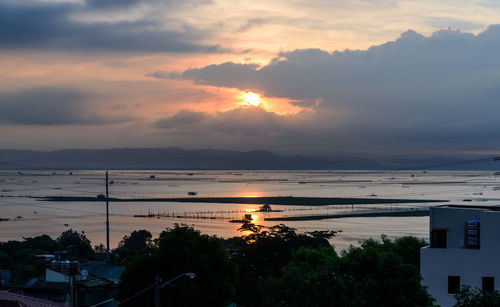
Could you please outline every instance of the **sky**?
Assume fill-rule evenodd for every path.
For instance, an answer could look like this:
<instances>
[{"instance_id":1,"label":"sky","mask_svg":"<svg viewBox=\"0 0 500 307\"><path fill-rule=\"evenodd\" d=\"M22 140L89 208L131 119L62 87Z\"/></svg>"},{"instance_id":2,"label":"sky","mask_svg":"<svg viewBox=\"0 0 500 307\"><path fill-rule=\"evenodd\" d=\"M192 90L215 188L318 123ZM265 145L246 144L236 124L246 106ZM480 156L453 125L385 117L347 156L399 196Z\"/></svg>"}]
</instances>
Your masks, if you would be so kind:
<instances>
[{"instance_id":1,"label":"sky","mask_svg":"<svg viewBox=\"0 0 500 307\"><path fill-rule=\"evenodd\" d=\"M407 1L387 0L278 0L274 1L210 0L0 0L0 149L52 150L69 148L178 147L190 149L206 148L244 151L267 150L283 154L310 154L325 155L338 152L419 153L500 153L500 2L484 0Z\"/></svg>"}]
</instances>

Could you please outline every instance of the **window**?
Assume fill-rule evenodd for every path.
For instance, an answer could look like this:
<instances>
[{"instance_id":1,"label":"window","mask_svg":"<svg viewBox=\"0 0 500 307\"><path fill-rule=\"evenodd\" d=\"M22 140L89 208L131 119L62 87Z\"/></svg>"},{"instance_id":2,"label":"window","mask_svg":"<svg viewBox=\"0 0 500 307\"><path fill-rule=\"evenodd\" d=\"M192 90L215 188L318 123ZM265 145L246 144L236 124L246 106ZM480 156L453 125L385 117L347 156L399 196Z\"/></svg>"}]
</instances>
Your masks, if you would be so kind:
<instances>
[{"instance_id":1,"label":"window","mask_svg":"<svg viewBox=\"0 0 500 307\"><path fill-rule=\"evenodd\" d=\"M465 231L465 248L474 249L479 249L480 247L480 224L479 220L475 219L476 220L470 220L466 222Z\"/></svg>"},{"instance_id":2,"label":"window","mask_svg":"<svg viewBox=\"0 0 500 307\"><path fill-rule=\"evenodd\" d=\"M460 276L448 276L448 293L452 294L456 294L459 292L460 288Z\"/></svg>"},{"instance_id":3,"label":"window","mask_svg":"<svg viewBox=\"0 0 500 307\"><path fill-rule=\"evenodd\" d=\"M482 277L482 290L485 291L490 292L494 292L494 284L495 278L493 277Z\"/></svg>"},{"instance_id":4,"label":"window","mask_svg":"<svg viewBox=\"0 0 500 307\"><path fill-rule=\"evenodd\" d=\"M433 229L431 232L431 248L446 248L447 246L447 233L445 229Z\"/></svg>"}]
</instances>

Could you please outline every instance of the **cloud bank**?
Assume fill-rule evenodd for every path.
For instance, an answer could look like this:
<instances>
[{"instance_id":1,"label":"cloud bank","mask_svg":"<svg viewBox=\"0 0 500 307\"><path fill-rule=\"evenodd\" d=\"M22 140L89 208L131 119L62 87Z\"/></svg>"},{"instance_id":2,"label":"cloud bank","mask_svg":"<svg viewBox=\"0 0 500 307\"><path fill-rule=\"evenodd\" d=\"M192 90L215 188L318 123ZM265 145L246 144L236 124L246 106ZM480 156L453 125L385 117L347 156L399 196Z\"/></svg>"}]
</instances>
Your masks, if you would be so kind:
<instances>
[{"instance_id":1,"label":"cloud bank","mask_svg":"<svg viewBox=\"0 0 500 307\"><path fill-rule=\"evenodd\" d=\"M80 91L70 89L51 87L38 88L17 92L0 92L0 124L37 125L98 125L122 122L132 119L126 116L107 116L101 112L93 111L88 102L89 95Z\"/></svg>"},{"instance_id":2,"label":"cloud bank","mask_svg":"<svg viewBox=\"0 0 500 307\"><path fill-rule=\"evenodd\" d=\"M122 11L139 5L150 6L150 10L154 11L154 5L162 2L152 0L146 1L129 0L123 1L104 1L88 0L82 3L48 2L26 1L0 0L0 49L30 49L84 51L123 51L146 52L164 52L187 53L191 52L212 53L228 51L217 45L206 45L198 43L207 34L179 20L177 27L167 27L159 21L169 17L155 18L148 15L137 17L123 18L116 20L107 20L100 15L104 13L110 16L110 11ZM174 10L175 5L182 5L169 0L169 11ZM127 16L127 12L122 12L121 16Z\"/></svg>"},{"instance_id":3,"label":"cloud bank","mask_svg":"<svg viewBox=\"0 0 500 307\"><path fill-rule=\"evenodd\" d=\"M307 122L317 128L303 127L308 139L317 141L317 146L327 150L336 148L404 150L449 150L479 148L499 148L498 140L500 136L500 56L500 25L493 25L477 35L449 29L438 31L427 37L410 30L404 33L396 40L364 50L351 50L328 52L316 49L307 49L281 53L267 65L260 67L250 64L226 63L187 70L179 74L164 74L160 76L190 80L196 84L256 91L269 97L284 97L296 101L322 101L315 108L314 119ZM263 113L248 115L251 119L261 120L268 115ZM270 121L276 124L288 116L275 116ZM282 135L293 134L289 127L281 127ZM220 121L222 115L218 115L212 121Z\"/></svg>"}]
</instances>

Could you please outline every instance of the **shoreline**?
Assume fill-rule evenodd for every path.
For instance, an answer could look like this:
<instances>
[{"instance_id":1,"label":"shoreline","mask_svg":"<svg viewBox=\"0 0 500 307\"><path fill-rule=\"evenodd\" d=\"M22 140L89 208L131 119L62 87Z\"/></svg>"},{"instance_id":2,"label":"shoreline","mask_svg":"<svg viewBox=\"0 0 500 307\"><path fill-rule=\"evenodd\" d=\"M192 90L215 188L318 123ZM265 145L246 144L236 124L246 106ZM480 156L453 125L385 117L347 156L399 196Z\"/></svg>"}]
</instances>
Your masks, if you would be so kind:
<instances>
[{"instance_id":1,"label":"shoreline","mask_svg":"<svg viewBox=\"0 0 500 307\"><path fill-rule=\"evenodd\" d=\"M316 206L339 205L348 205L371 204L369 205L386 204L413 203L426 203L449 202L448 200L438 200L434 199L430 200L418 199L390 199L368 198L337 198L315 197L302 197L280 196L274 197L188 197L166 198L109 198L109 202L176 202L199 203L217 203L240 204L261 204L278 205L301 206ZM107 199L100 197L60 196L51 196L47 197L36 197L36 201L67 202L103 202Z\"/></svg>"},{"instance_id":2,"label":"shoreline","mask_svg":"<svg viewBox=\"0 0 500 307\"><path fill-rule=\"evenodd\" d=\"M301 216L297 216L268 218L264 218L264 221L309 221L313 220L334 219L342 218L365 217L404 217L425 216L429 216L429 210L414 210L410 211L406 211L384 212L362 213L343 214L321 215Z\"/></svg>"}]
</instances>

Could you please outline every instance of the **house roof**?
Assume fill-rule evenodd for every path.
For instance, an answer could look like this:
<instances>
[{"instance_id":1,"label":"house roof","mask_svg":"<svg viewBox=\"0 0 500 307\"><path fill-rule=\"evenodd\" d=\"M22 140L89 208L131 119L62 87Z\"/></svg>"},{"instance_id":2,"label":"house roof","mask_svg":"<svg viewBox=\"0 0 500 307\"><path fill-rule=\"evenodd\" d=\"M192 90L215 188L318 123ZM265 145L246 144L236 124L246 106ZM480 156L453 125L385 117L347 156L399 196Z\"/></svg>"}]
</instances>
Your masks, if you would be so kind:
<instances>
[{"instance_id":1,"label":"house roof","mask_svg":"<svg viewBox=\"0 0 500 307\"><path fill-rule=\"evenodd\" d=\"M9 287L13 288L24 289L45 289L54 290L67 291L69 288L69 283L63 282L46 282L43 276L38 276L40 277L35 277L28 280L14 284L10 284Z\"/></svg>"},{"instance_id":2,"label":"house roof","mask_svg":"<svg viewBox=\"0 0 500 307\"><path fill-rule=\"evenodd\" d=\"M108 287L112 287L114 286L114 282L106 279L97 277L92 277L92 276L84 280L77 281L78 286L81 287L89 288Z\"/></svg>"},{"instance_id":3,"label":"house roof","mask_svg":"<svg viewBox=\"0 0 500 307\"><path fill-rule=\"evenodd\" d=\"M17 294L5 291L0 291L0 306L13 307L66 307L66 305L56 303L40 299L24 296Z\"/></svg>"},{"instance_id":4,"label":"house roof","mask_svg":"<svg viewBox=\"0 0 500 307\"><path fill-rule=\"evenodd\" d=\"M483 210L496 211L500 211L500 206L498 205L459 205L451 204L448 204L444 205L436 206L439 208L453 208L470 209Z\"/></svg>"},{"instance_id":5,"label":"house roof","mask_svg":"<svg viewBox=\"0 0 500 307\"><path fill-rule=\"evenodd\" d=\"M112 265L104 263L93 262L89 262L83 265L82 264L82 269L86 270L90 273L96 276L110 280L116 283L119 281L121 275L125 268L125 266Z\"/></svg>"}]
</instances>

